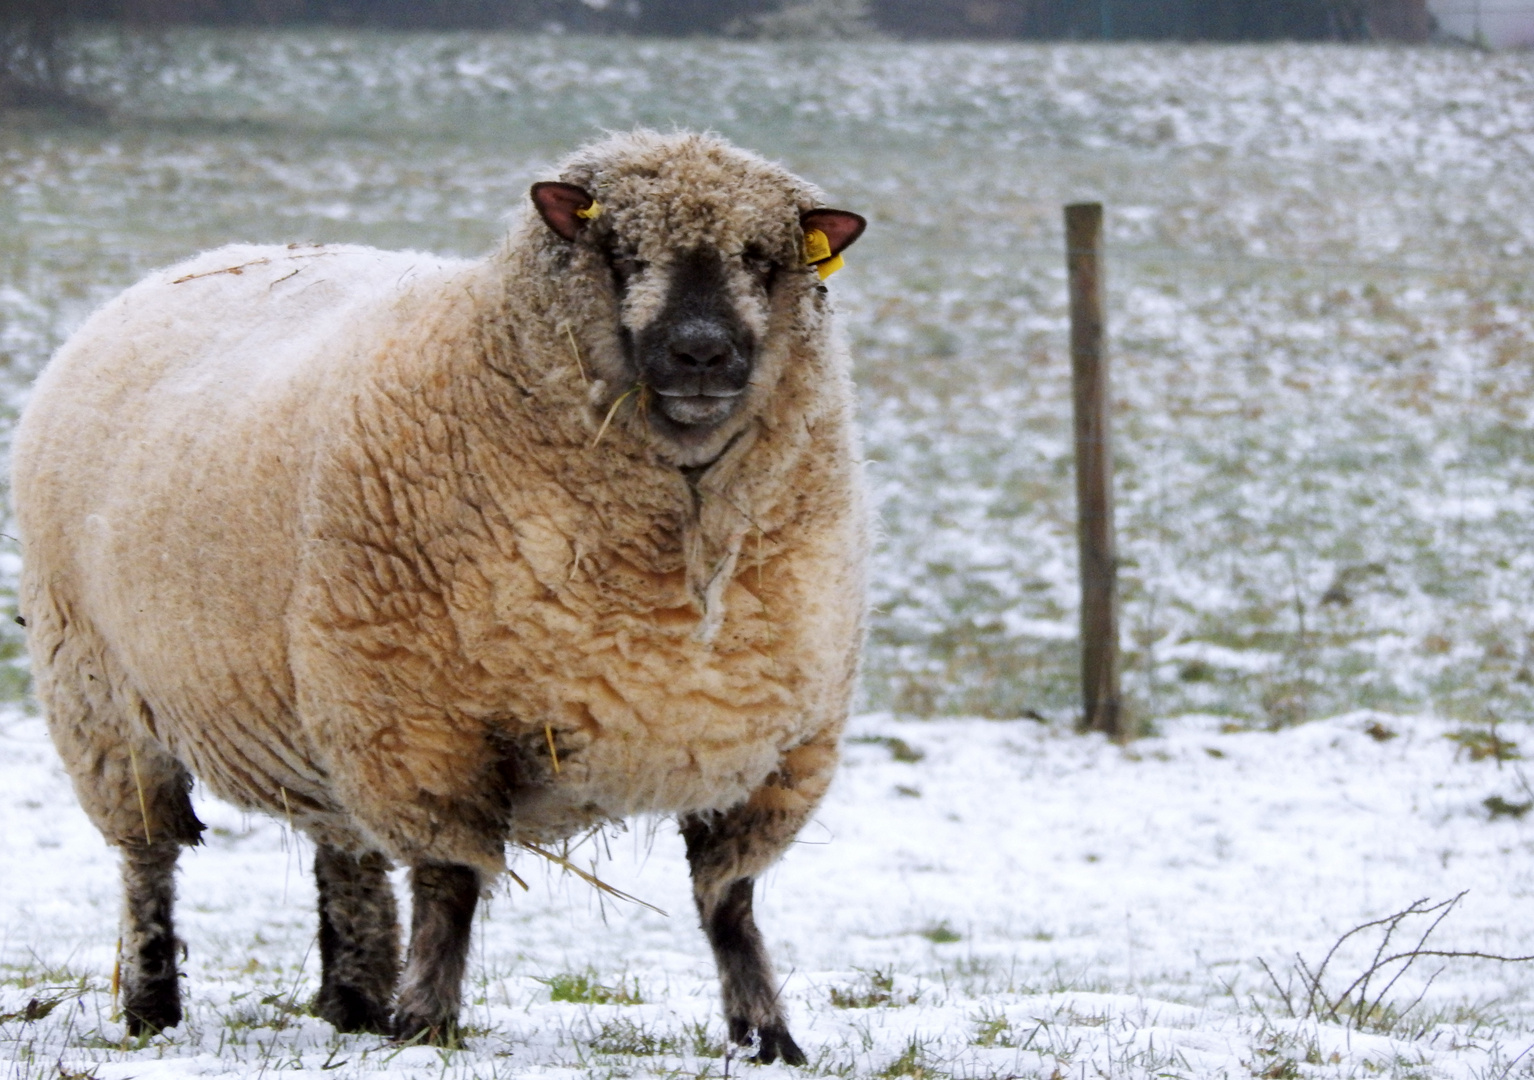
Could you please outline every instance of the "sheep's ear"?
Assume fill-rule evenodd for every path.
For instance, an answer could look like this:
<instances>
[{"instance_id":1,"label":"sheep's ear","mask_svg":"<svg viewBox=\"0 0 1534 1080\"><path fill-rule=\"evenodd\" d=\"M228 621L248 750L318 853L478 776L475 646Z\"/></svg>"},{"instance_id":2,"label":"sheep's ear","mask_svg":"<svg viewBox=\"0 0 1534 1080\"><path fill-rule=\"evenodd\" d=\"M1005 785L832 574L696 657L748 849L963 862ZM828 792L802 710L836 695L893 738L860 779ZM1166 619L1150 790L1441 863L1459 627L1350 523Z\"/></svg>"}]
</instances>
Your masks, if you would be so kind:
<instances>
[{"instance_id":1,"label":"sheep's ear","mask_svg":"<svg viewBox=\"0 0 1534 1080\"><path fill-rule=\"evenodd\" d=\"M544 222L557 234L566 240L573 241L582 227L601 213L601 204L582 188L576 185L558 182L539 182L532 186L530 193L533 202Z\"/></svg>"},{"instance_id":2,"label":"sheep's ear","mask_svg":"<svg viewBox=\"0 0 1534 1080\"><path fill-rule=\"evenodd\" d=\"M861 236L867 225L866 219L856 213L828 208L809 210L801 215L801 227L804 232L818 231L824 235L829 245L829 258L839 255Z\"/></svg>"}]
</instances>

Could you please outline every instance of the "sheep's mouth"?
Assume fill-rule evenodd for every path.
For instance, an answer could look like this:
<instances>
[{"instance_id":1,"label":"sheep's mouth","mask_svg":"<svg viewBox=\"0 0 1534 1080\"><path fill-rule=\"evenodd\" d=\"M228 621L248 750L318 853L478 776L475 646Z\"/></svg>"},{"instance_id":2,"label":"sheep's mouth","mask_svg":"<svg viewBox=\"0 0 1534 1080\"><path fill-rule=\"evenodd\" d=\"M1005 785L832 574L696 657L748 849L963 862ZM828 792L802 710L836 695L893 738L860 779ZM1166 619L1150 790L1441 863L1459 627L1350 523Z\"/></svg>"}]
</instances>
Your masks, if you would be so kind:
<instances>
[{"instance_id":1,"label":"sheep's mouth","mask_svg":"<svg viewBox=\"0 0 1534 1080\"><path fill-rule=\"evenodd\" d=\"M721 254L708 247L678 254L671 264L663 309L633 333L630 344L637 380L648 388L647 414L657 432L690 452L709 445L712 435L739 413L748 400L755 354L755 339L737 311Z\"/></svg>"},{"instance_id":2,"label":"sheep's mouth","mask_svg":"<svg viewBox=\"0 0 1534 1080\"><path fill-rule=\"evenodd\" d=\"M703 390L697 393L688 393L677 389L658 389L654 390L656 407L660 413L673 423L686 428L715 427L729 417L734 410L744 390Z\"/></svg>"}]
</instances>

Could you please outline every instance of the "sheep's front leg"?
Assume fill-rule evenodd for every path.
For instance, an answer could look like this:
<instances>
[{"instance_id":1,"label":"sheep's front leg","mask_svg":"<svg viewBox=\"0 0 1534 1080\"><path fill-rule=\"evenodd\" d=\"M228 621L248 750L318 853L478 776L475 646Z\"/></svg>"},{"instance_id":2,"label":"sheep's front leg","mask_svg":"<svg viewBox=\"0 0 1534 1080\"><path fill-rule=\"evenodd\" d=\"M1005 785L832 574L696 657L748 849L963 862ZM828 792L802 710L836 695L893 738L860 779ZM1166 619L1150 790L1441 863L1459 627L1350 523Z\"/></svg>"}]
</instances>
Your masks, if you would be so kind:
<instances>
[{"instance_id":1,"label":"sheep's front leg","mask_svg":"<svg viewBox=\"0 0 1534 1080\"><path fill-rule=\"evenodd\" d=\"M789 845L824 793L837 758L833 737L803 746L786 755L779 770L746 802L724 813L685 816L680 822L693 879L695 902L718 967L730 1040L747 1045L755 1034L758 1041L755 1061L766 1065L780 1058L789 1065L804 1065L807 1059L788 1031L773 970L753 914L754 879Z\"/></svg>"},{"instance_id":2,"label":"sheep's front leg","mask_svg":"<svg viewBox=\"0 0 1534 1080\"><path fill-rule=\"evenodd\" d=\"M754 1061L767 1065L780 1058L789 1065L804 1065L807 1058L789 1033L777 992L774 973L753 914L754 878L739 878L721 890L712 890L710 895L694 894L700 917L714 953L720 977L729 1036L732 1042L749 1045L754 1034L759 1041Z\"/></svg>"},{"instance_id":3,"label":"sheep's front leg","mask_svg":"<svg viewBox=\"0 0 1534 1080\"><path fill-rule=\"evenodd\" d=\"M458 1013L473 919L481 887L480 872L469 866L437 863L416 865L411 872L413 903L409 955L393 1022L394 1037L407 1041L419 1039L433 1043L450 1043L456 1039Z\"/></svg>"},{"instance_id":4,"label":"sheep's front leg","mask_svg":"<svg viewBox=\"0 0 1534 1080\"><path fill-rule=\"evenodd\" d=\"M384 856L374 851L357 856L322 843L316 848L315 867L320 913L319 943L322 967L321 987L312 1005L313 1012L343 1032L384 1032L389 1030L390 1008L399 974L398 924L395 897L387 875L388 863Z\"/></svg>"}]
</instances>

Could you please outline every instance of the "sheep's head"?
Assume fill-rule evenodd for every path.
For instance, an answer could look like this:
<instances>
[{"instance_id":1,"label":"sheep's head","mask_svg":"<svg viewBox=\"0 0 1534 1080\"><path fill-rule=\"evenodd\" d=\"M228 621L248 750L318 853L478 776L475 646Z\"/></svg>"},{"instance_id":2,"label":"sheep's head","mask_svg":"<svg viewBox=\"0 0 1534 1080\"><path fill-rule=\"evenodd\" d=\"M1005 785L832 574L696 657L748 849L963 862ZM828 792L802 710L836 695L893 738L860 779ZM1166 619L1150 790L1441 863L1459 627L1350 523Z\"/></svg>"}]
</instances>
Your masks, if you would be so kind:
<instances>
[{"instance_id":1,"label":"sheep's head","mask_svg":"<svg viewBox=\"0 0 1534 1080\"><path fill-rule=\"evenodd\" d=\"M711 459L769 391L795 325L804 330L801 309L821 284L816 264L836 257L861 234L865 221L856 214L824 207L817 191L785 170L710 136L639 133L617 137L583 151L566 165L560 181L533 185L532 201L547 231L543 239L564 262L565 297L579 297L588 322L611 324L610 336L583 325L594 371L614 393L633 386L645 387L640 406L651 431L672 447L679 464L701 464Z\"/></svg>"}]
</instances>

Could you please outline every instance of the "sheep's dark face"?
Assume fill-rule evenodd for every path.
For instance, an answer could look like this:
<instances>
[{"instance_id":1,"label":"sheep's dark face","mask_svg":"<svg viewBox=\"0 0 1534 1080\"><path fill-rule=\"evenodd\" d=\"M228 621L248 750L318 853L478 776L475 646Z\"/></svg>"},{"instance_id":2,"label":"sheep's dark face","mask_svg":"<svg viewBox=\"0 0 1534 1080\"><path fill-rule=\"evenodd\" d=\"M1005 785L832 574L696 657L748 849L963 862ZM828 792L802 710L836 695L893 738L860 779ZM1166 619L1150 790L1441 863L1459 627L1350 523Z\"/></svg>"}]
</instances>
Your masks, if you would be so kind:
<instances>
[{"instance_id":1,"label":"sheep's dark face","mask_svg":"<svg viewBox=\"0 0 1534 1080\"><path fill-rule=\"evenodd\" d=\"M636 330L626 332L629 356L640 382L652 392L650 404L652 415L672 437L682 441L707 433L729 419L738 410L750 385L756 358L758 335L751 324L764 321L749 318L761 297L739 296L724 256L709 247L677 254L663 276L661 307ZM758 289L765 294L771 271L764 272Z\"/></svg>"},{"instance_id":2,"label":"sheep's dark face","mask_svg":"<svg viewBox=\"0 0 1534 1080\"><path fill-rule=\"evenodd\" d=\"M865 222L855 214L823 208L803 211L793 192L773 192L760 208L728 191L696 194L649 191L636 200L623 191L605 208L583 188L566 183L534 185L532 198L545 223L560 237L602 257L619 313L619 334L627 370L621 378L645 389L642 399L650 428L683 451L679 458L700 463L750 405L764 356L772 354L774 329L795 305L794 296L816 289L820 279L806 253L806 236L820 233L819 258L834 256L856 239ZM788 209L786 221L766 209L774 204Z\"/></svg>"}]
</instances>

